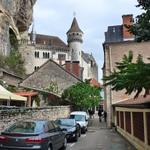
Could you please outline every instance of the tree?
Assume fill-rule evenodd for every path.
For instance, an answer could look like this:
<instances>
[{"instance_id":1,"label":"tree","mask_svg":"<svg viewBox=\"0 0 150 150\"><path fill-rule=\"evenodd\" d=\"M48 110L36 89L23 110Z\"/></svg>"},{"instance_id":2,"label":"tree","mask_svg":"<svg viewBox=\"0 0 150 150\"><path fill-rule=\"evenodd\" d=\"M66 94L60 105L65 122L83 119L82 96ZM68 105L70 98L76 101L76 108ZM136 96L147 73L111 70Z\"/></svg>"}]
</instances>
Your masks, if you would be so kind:
<instances>
[{"instance_id":1,"label":"tree","mask_svg":"<svg viewBox=\"0 0 150 150\"><path fill-rule=\"evenodd\" d=\"M0 54L0 68L5 67L5 57L4 56Z\"/></svg>"},{"instance_id":2,"label":"tree","mask_svg":"<svg viewBox=\"0 0 150 150\"><path fill-rule=\"evenodd\" d=\"M133 53L130 51L128 56L124 55L124 56L121 62L117 62L116 65L116 69L108 76L106 76L102 79L105 81L105 85L110 85L112 86L112 90L117 90L115 91L126 89L126 94L131 94L132 92L136 92L135 97L136 99L142 91L143 90L145 90L145 92L144 96L148 95L150 90L150 64L148 63L144 63L141 55L138 55L136 62L137 63L134 63L132 62L133 58Z\"/></svg>"},{"instance_id":3,"label":"tree","mask_svg":"<svg viewBox=\"0 0 150 150\"><path fill-rule=\"evenodd\" d=\"M90 108L96 106L99 104L101 98L100 93L100 89L96 88L97 87L92 87L91 85L87 83L81 82L82 83L78 83L72 86L65 90L64 91L62 95L62 99L66 100L66 99L68 100L74 105L80 108L87 108L85 109Z\"/></svg>"},{"instance_id":4,"label":"tree","mask_svg":"<svg viewBox=\"0 0 150 150\"><path fill-rule=\"evenodd\" d=\"M22 76L25 74L24 61L22 58L22 57L18 50L11 50L10 55L5 58L5 62L9 69L16 73L17 75Z\"/></svg>"},{"instance_id":5,"label":"tree","mask_svg":"<svg viewBox=\"0 0 150 150\"><path fill-rule=\"evenodd\" d=\"M140 15L137 16L135 22L132 26L128 26L130 32L134 34L135 35L135 39L139 42L143 41L147 41L150 40L150 0L138 0L139 5L138 3L137 7L141 7L143 11Z\"/></svg>"}]
</instances>

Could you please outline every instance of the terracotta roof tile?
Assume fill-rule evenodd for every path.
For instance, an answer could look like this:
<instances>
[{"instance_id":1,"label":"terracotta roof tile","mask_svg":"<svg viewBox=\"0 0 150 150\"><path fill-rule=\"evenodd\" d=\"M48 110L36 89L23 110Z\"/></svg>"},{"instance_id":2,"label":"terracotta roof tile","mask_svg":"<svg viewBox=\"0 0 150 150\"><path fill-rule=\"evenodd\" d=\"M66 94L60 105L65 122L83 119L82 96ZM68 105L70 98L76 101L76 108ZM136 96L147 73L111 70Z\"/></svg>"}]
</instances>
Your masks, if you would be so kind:
<instances>
[{"instance_id":1,"label":"terracotta roof tile","mask_svg":"<svg viewBox=\"0 0 150 150\"><path fill-rule=\"evenodd\" d=\"M34 92L30 91L28 92L19 92L15 93L16 95L25 96L34 96L38 95L38 92Z\"/></svg>"},{"instance_id":2,"label":"terracotta roof tile","mask_svg":"<svg viewBox=\"0 0 150 150\"><path fill-rule=\"evenodd\" d=\"M96 79L92 78L93 79L89 79L91 80L89 81L91 85L92 85L99 88L102 86L100 84Z\"/></svg>"}]
</instances>

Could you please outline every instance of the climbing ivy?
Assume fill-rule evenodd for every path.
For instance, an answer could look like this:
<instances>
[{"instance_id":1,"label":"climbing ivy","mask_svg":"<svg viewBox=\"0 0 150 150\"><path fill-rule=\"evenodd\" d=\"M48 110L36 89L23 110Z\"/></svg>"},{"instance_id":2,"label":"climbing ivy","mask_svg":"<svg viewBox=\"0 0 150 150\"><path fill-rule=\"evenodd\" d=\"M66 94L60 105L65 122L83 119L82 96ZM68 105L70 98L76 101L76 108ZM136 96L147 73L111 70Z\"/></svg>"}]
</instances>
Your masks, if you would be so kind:
<instances>
[{"instance_id":1,"label":"climbing ivy","mask_svg":"<svg viewBox=\"0 0 150 150\"><path fill-rule=\"evenodd\" d=\"M53 81L51 81L48 86L49 87L45 88L46 91L53 92L58 94L59 93L58 86L57 82Z\"/></svg>"}]
</instances>

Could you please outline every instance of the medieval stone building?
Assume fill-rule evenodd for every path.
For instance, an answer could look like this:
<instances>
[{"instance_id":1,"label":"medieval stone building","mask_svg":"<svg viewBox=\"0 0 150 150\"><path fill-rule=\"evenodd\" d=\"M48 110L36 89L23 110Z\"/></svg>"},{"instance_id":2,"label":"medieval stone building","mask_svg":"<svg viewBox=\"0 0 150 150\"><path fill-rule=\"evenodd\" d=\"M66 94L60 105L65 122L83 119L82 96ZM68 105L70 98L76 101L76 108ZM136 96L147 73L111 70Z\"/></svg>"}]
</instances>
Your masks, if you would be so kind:
<instances>
[{"instance_id":1,"label":"medieval stone building","mask_svg":"<svg viewBox=\"0 0 150 150\"><path fill-rule=\"evenodd\" d=\"M82 45L83 41L82 36L83 38L83 33L79 27L76 18L74 17L72 24L70 28L67 33L67 40L68 44L65 44L59 37L55 36L36 34L33 28L32 30L28 37L28 41L27 43L20 46L20 50L25 60L25 65L27 72L28 75L37 69L43 64L50 59L54 60L56 62L60 65L62 66L68 71L72 73L82 80L93 78L97 80L98 80L98 66L92 54L89 54L82 51Z\"/></svg>"},{"instance_id":2,"label":"medieval stone building","mask_svg":"<svg viewBox=\"0 0 150 150\"><path fill-rule=\"evenodd\" d=\"M28 30L32 22L33 8L36 0L0 0L0 55L7 56L15 49L15 45L17 42L17 48L21 54L25 62L26 73L28 76L24 79L19 77L15 75L15 72L11 73L9 69L5 68L6 70L2 69L0 70L1 77L0 79L5 81L9 85L17 86L22 79L20 86L36 91L39 91L46 94L49 97L46 99L59 99L63 90L74 84L78 82L84 81L86 79L94 79L94 84L98 79L98 67L94 58L91 54L83 52L82 48L83 38L82 40L83 33L79 27L76 18L74 18L71 26L67 33L67 39L68 43L63 42L59 37L55 36L36 34L33 27L31 33L28 33ZM52 86L52 90L48 91L46 89ZM31 99L29 101L29 107L32 104ZM42 101L45 97L40 99L42 103ZM52 91L55 89L57 91Z\"/></svg>"},{"instance_id":3,"label":"medieval stone building","mask_svg":"<svg viewBox=\"0 0 150 150\"><path fill-rule=\"evenodd\" d=\"M9 55L10 51L13 50L15 44L14 40L19 43L19 50L23 57L25 61L26 74L30 74L38 68L43 64L50 59L54 60L56 62L83 80L87 79L94 78L98 81L98 67L95 60L92 55L83 52L82 49L83 38L82 40L83 33L79 27L76 18L74 18L71 26L67 33L67 38L68 44L62 41L59 37L46 35L36 34L33 28L32 33L28 34L28 30L32 22L33 9L34 3L35 5L36 0L0 0L0 23L1 21L0 28L0 54L5 56Z\"/></svg>"}]
</instances>

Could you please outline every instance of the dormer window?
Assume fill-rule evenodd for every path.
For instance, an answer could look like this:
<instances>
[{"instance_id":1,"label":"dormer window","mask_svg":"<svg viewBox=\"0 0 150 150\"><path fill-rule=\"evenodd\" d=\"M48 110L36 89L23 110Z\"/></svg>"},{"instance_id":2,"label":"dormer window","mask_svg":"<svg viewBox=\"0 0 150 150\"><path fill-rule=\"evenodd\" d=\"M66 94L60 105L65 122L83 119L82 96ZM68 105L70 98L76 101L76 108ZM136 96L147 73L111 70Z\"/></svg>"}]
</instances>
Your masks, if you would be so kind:
<instances>
[{"instance_id":1,"label":"dormer window","mask_svg":"<svg viewBox=\"0 0 150 150\"><path fill-rule=\"evenodd\" d=\"M66 60L66 54L58 54L58 60Z\"/></svg>"},{"instance_id":2,"label":"dormer window","mask_svg":"<svg viewBox=\"0 0 150 150\"><path fill-rule=\"evenodd\" d=\"M94 64L92 60L91 61L91 66L92 68Z\"/></svg>"},{"instance_id":3,"label":"dormer window","mask_svg":"<svg viewBox=\"0 0 150 150\"><path fill-rule=\"evenodd\" d=\"M112 27L114 28L112 29L114 34L116 31L115 27Z\"/></svg>"}]
</instances>

